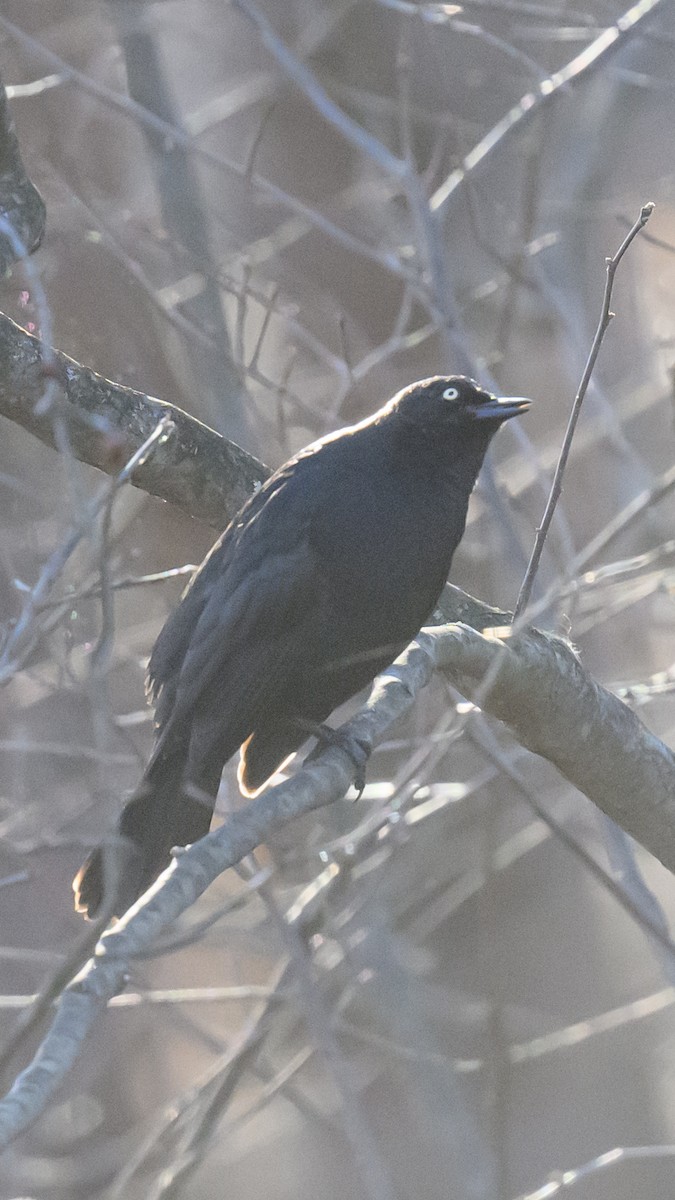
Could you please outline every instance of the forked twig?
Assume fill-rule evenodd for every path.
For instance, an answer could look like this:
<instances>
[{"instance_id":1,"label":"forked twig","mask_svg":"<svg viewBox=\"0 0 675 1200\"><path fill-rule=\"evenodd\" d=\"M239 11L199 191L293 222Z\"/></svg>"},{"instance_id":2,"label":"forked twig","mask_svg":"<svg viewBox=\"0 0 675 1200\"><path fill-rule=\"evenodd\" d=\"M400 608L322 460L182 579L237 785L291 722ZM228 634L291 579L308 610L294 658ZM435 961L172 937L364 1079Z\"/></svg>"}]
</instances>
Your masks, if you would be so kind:
<instances>
[{"instance_id":1,"label":"forked twig","mask_svg":"<svg viewBox=\"0 0 675 1200\"><path fill-rule=\"evenodd\" d=\"M514 612L514 624L528 605L545 542L562 489L562 482L580 412L605 333L614 315L610 308L614 279L621 260L634 239L647 222L655 207L653 201L644 204L638 217L613 257L606 259L606 278L601 315L572 409L563 441L549 496L541 523L537 530L534 546L520 590Z\"/></svg>"}]
</instances>

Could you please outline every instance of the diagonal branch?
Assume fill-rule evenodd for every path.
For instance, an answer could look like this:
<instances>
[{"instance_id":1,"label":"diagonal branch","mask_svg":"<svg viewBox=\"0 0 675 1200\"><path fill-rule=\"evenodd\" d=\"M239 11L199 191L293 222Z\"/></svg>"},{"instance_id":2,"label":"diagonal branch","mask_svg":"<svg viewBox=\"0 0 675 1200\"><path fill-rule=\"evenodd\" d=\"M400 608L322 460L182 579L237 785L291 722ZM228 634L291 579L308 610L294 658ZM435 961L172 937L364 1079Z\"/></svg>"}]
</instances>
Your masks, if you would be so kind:
<instances>
[{"instance_id":1,"label":"diagonal branch","mask_svg":"<svg viewBox=\"0 0 675 1200\"><path fill-rule=\"evenodd\" d=\"M495 150L503 147L516 130L521 130L535 115L569 89L585 80L626 44L640 26L655 13L664 0L641 0L631 5L617 20L615 24L602 30L595 39L562 68L538 83L537 87L526 94L488 132L465 157L461 167L454 170L436 190L431 198L431 208L435 211L442 210L453 196L456 198L466 178L490 157Z\"/></svg>"},{"instance_id":2,"label":"diagonal branch","mask_svg":"<svg viewBox=\"0 0 675 1200\"><path fill-rule=\"evenodd\" d=\"M589 677L567 642L535 630L506 642L486 637L465 625L443 626L423 630L416 642L376 680L367 703L348 725L349 733L372 747L384 737L395 719L408 711L436 668L445 671L464 694L470 696L496 664L493 685L483 703L484 711L507 723L524 746L547 759L594 802L653 853L669 869L675 872L675 755L646 728L628 707ZM342 749L331 746L284 783L268 789L227 820L223 826L177 856L153 887L100 941L94 957L63 992L53 1024L35 1058L0 1104L0 1150L37 1119L75 1060L88 1033L111 997L123 988L129 960L143 952L163 929L187 909L220 873L241 861L275 831L299 815L318 809L345 795L354 767ZM494 609L486 609L487 624L497 617ZM475 618L480 618L481 604L473 601ZM670 947L660 929L653 934ZM459 593L459 602L467 612L466 597Z\"/></svg>"},{"instance_id":3,"label":"diagonal branch","mask_svg":"<svg viewBox=\"0 0 675 1200\"><path fill-rule=\"evenodd\" d=\"M409 166L406 160L395 155L380 141L344 111L332 100L309 68L277 35L272 24L251 0L234 0L234 4L257 29L265 46L288 77L292 79L326 121L332 125L347 142L366 155L392 177L403 180L409 175Z\"/></svg>"},{"instance_id":4,"label":"diagonal branch","mask_svg":"<svg viewBox=\"0 0 675 1200\"><path fill-rule=\"evenodd\" d=\"M175 429L170 440L134 472L133 484L221 530L260 482L269 476L269 469L249 453L177 407L108 380L59 351L47 349L34 337L0 312L0 416L6 416L51 447L56 448L55 417L66 422L70 446L76 458L115 476L123 465L143 445L163 418L169 417ZM47 377L58 384L56 400L47 407L41 403Z\"/></svg>"}]
</instances>

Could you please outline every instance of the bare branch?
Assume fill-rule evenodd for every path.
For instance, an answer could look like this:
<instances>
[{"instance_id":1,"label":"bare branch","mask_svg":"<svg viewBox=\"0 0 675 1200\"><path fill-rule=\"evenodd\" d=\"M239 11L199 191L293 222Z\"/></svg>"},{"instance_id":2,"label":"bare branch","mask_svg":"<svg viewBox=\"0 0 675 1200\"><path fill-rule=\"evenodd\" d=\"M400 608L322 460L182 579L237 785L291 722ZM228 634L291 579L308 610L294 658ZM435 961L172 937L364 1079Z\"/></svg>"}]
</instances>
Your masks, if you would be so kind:
<instances>
[{"instance_id":1,"label":"bare branch","mask_svg":"<svg viewBox=\"0 0 675 1200\"><path fill-rule=\"evenodd\" d=\"M386 146L340 108L329 96L311 71L285 44L278 36L266 16L249 0L234 0L234 4L256 27L265 46L287 75L293 80L324 119L328 122L353 146L365 154L391 176L403 180L409 174L409 167L405 160L391 153Z\"/></svg>"},{"instance_id":2,"label":"bare branch","mask_svg":"<svg viewBox=\"0 0 675 1200\"><path fill-rule=\"evenodd\" d=\"M537 530L535 542L515 607L514 622L521 617L528 604L546 539L562 489L562 482L581 409L605 333L613 316L610 306L615 275L622 258L634 239L647 222L655 207L653 202L644 204L636 221L613 257L606 259L606 281L600 318L571 412L557 464L548 500L541 523Z\"/></svg>"},{"instance_id":3,"label":"bare branch","mask_svg":"<svg viewBox=\"0 0 675 1200\"><path fill-rule=\"evenodd\" d=\"M46 444L55 448L54 422L55 410L67 424L70 444L75 457L112 475L142 446L163 418L170 418L175 428L173 435L150 460L136 467L133 484L221 530L260 482L269 476L269 469L256 458L177 407L137 391L113 383L59 351L46 349L41 342L0 312L0 414L16 422ZM47 408L41 404L47 375L61 385L59 397Z\"/></svg>"},{"instance_id":4,"label":"bare branch","mask_svg":"<svg viewBox=\"0 0 675 1200\"><path fill-rule=\"evenodd\" d=\"M465 157L462 166L452 172L431 198L431 207L435 211L443 208L451 197L457 194L465 179L518 129L522 130L525 123L571 85L586 79L627 41L638 27L658 9L664 0L644 0L639 4L635 4L617 20L615 24L604 30L563 68L542 81L509 110Z\"/></svg>"},{"instance_id":5,"label":"bare branch","mask_svg":"<svg viewBox=\"0 0 675 1200\"><path fill-rule=\"evenodd\" d=\"M0 13L0 28L39 60L47 64L88 93L97 97L110 107L125 114L143 127L147 127L167 139L170 143L188 148L195 157L227 175L233 174L251 184L267 197L308 221L309 226L322 231L355 253L376 262L385 270L419 285L419 281L413 273L408 273L396 253L370 245L336 225L312 206L305 204L279 186L256 173L249 176L246 166L196 141L193 134L180 126L164 120L124 93L118 92L75 68L38 39L31 36Z\"/></svg>"},{"instance_id":6,"label":"bare branch","mask_svg":"<svg viewBox=\"0 0 675 1200\"><path fill-rule=\"evenodd\" d=\"M37 583L27 596L21 614L4 644L0 658L0 684L8 681L20 666L32 646L38 632L35 628L34 619L40 607L77 546L90 529L101 511L109 506L119 488L129 481L136 470L140 470L150 462L157 450L167 442L173 434L175 428L170 418L165 414L114 478L88 505L76 527L70 533L63 544L55 550L44 565Z\"/></svg>"},{"instance_id":7,"label":"bare branch","mask_svg":"<svg viewBox=\"0 0 675 1200\"><path fill-rule=\"evenodd\" d=\"M526 747L551 761L561 773L650 851L670 870L675 870L675 755L651 733L628 707L590 678L566 642L535 630L507 643L483 636L469 627L456 625L426 629L393 666L376 679L368 702L346 727L364 744L374 746L397 718L407 711L436 668L446 671L463 693L471 697L489 671L495 675L483 710L507 723ZM270 788L228 818L223 826L180 854L139 902L101 939L93 959L62 994L54 1023L35 1059L0 1104L0 1149L37 1119L75 1059L90 1028L111 997L124 986L128 960L143 952L163 929L189 907L219 874L237 863L291 819L342 798L350 783L354 764L339 747L329 747L285 783ZM496 617L495 610L486 609L488 622Z\"/></svg>"},{"instance_id":8,"label":"bare branch","mask_svg":"<svg viewBox=\"0 0 675 1200\"><path fill-rule=\"evenodd\" d=\"M549 760L572 783L670 870L675 871L675 754L644 726L632 710L590 677L566 641L535 630L504 643L463 628L453 632L443 629L423 631L437 642L436 657L438 668L448 670L461 692L470 698L497 660L498 666L490 692L482 701L483 710L507 723L523 746Z\"/></svg>"},{"instance_id":9,"label":"bare branch","mask_svg":"<svg viewBox=\"0 0 675 1200\"><path fill-rule=\"evenodd\" d=\"M256 26L264 44L285 72L325 121L332 125L350 145L365 155L391 178L406 195L415 229L417 243L427 259L432 286L429 307L438 308L449 351L457 369L475 374L472 356L462 329L460 317L453 293L439 218L431 209L411 158L394 155L382 141L374 136L345 112L331 98L311 71L285 44L267 18L251 0L235 0L235 6Z\"/></svg>"},{"instance_id":10,"label":"bare branch","mask_svg":"<svg viewBox=\"0 0 675 1200\"><path fill-rule=\"evenodd\" d=\"M49 1011L52 1004L58 997L76 972L92 953L102 932L110 921L111 913L107 910L79 936L64 958L50 975L38 994L29 999L13 1029L10 1037L0 1053L0 1076L4 1074L9 1064L31 1035L40 1025Z\"/></svg>"},{"instance_id":11,"label":"bare branch","mask_svg":"<svg viewBox=\"0 0 675 1200\"><path fill-rule=\"evenodd\" d=\"M213 1088L217 1088L216 1101L218 1093L224 1102L219 1109L219 1114L228 1102L221 1089L236 1067L242 1054L248 1054L248 1047L259 1047L268 1032L273 1015L283 997L289 978L289 968L285 958L276 967L267 985L250 991L251 996L262 1001L254 1010L235 1046L231 1048L210 1067L203 1078L183 1095L174 1099L132 1155L116 1179L110 1194L110 1200L117 1200L126 1195L129 1183L144 1167L170 1129L179 1130L192 1120L194 1110L201 1106ZM190 1165L192 1158L190 1154L188 1160L185 1165ZM188 1143L185 1147L189 1154L190 1147Z\"/></svg>"},{"instance_id":12,"label":"bare branch","mask_svg":"<svg viewBox=\"0 0 675 1200\"><path fill-rule=\"evenodd\" d=\"M553 1200L564 1191L570 1191L579 1183L583 1185L583 1181L598 1174L614 1174L621 1168L631 1162L643 1160L671 1160L675 1158L675 1146L671 1144L660 1144L656 1145L645 1145L612 1147L609 1151L598 1155L593 1159L576 1168L566 1168L564 1172L557 1173L534 1191L519 1196L516 1200ZM631 1184L627 1181L630 1189Z\"/></svg>"}]
</instances>

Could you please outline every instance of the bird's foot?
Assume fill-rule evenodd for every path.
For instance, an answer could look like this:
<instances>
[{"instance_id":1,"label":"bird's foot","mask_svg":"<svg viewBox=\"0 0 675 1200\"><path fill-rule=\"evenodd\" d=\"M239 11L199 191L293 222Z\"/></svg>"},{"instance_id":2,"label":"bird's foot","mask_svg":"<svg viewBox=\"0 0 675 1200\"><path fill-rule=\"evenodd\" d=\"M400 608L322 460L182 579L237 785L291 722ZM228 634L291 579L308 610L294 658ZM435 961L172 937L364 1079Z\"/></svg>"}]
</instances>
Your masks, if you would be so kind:
<instances>
[{"instance_id":1,"label":"bird's foot","mask_svg":"<svg viewBox=\"0 0 675 1200\"><path fill-rule=\"evenodd\" d=\"M322 749L329 747L337 747L347 754L354 765L355 769L353 784L358 793L357 800L361 797L366 785L366 765L371 753L370 747L363 741L343 729L336 729L326 724L314 722L303 718L297 718L294 723L304 732L317 739L317 746L310 752L305 761L309 762L315 759Z\"/></svg>"}]
</instances>

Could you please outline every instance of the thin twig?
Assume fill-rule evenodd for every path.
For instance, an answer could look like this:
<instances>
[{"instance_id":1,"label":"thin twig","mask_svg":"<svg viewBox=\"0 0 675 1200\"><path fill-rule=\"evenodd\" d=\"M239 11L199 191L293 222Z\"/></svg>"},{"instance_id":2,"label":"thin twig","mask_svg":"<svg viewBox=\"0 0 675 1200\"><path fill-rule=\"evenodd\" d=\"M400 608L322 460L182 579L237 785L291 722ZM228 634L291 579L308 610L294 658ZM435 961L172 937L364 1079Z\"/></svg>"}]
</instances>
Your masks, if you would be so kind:
<instances>
[{"instance_id":1,"label":"thin twig","mask_svg":"<svg viewBox=\"0 0 675 1200\"><path fill-rule=\"evenodd\" d=\"M446 251L439 218L431 209L413 162L392 153L382 141L370 133L336 104L311 70L290 49L276 33L272 24L251 0L235 0L235 5L256 27L265 46L288 76L324 120L335 128L346 141L378 166L406 194L418 246L426 252L431 287L420 298L428 309L438 308L447 351L458 370L473 374L475 370L467 339L464 334L449 274Z\"/></svg>"},{"instance_id":2,"label":"thin twig","mask_svg":"<svg viewBox=\"0 0 675 1200\"><path fill-rule=\"evenodd\" d=\"M122 577L111 582L110 586L113 591L126 590L193 575L197 569L197 564L188 563L181 566L167 569L138 576L131 575ZM85 586L80 590L67 593L60 597L47 600L38 605L37 611L42 612L57 609L71 608L84 600L99 598L101 594L101 587L99 583Z\"/></svg>"},{"instance_id":3,"label":"thin twig","mask_svg":"<svg viewBox=\"0 0 675 1200\"><path fill-rule=\"evenodd\" d=\"M194 135L179 125L163 119L124 93L118 92L75 68L38 39L31 36L0 13L0 28L39 61L47 63L87 93L97 97L114 110L120 111L143 127L149 128L168 140L170 144L188 148L195 157L227 175L232 174L250 183L270 199L275 200L290 211L304 215L312 226L330 234L340 243L347 244L353 251L379 263L384 270L408 277L407 273L397 254L379 250L336 226L310 205L305 205L294 196L257 173L247 179L245 167L235 160L195 140ZM657 4L663 0L651 0Z\"/></svg>"},{"instance_id":4,"label":"thin twig","mask_svg":"<svg viewBox=\"0 0 675 1200\"><path fill-rule=\"evenodd\" d=\"M574 836L539 800L538 790L529 783L521 771L511 763L507 754L502 750L496 737L484 718L480 718L477 726L470 729L469 738L490 762L498 766L501 772L514 784L529 807L550 830L558 842L580 862L597 884L608 892L619 905L653 941L657 949L668 962L675 966L675 947L667 927L658 913L647 909L642 896L640 902L635 896L634 891L629 889L594 858L581 839Z\"/></svg>"},{"instance_id":5,"label":"thin twig","mask_svg":"<svg viewBox=\"0 0 675 1200\"><path fill-rule=\"evenodd\" d=\"M442 210L452 197L457 198L464 180L489 158L498 148L503 151L506 143L516 130L522 130L542 109L567 91L568 87L585 81L630 39L636 29L656 12L663 0L644 0L639 4L634 4L618 18L615 24L605 29L569 62L546 79L542 80L502 117L480 140L465 157L461 166L454 170L432 195L430 203L433 211Z\"/></svg>"},{"instance_id":6,"label":"thin twig","mask_svg":"<svg viewBox=\"0 0 675 1200\"><path fill-rule=\"evenodd\" d=\"M42 1023L53 1003L61 994L74 975L90 957L101 935L109 923L112 915L112 905L103 910L97 919L79 935L65 957L50 974L39 993L29 999L18 1019L7 1042L0 1052L0 1077L4 1074L9 1064L33 1033ZM110 893L114 895L114 887Z\"/></svg>"},{"instance_id":7,"label":"thin twig","mask_svg":"<svg viewBox=\"0 0 675 1200\"><path fill-rule=\"evenodd\" d=\"M335 128L345 140L359 150L395 179L404 179L409 169L405 160L392 153L386 146L344 111L330 98L313 73L276 33L272 24L251 0L234 0L234 5L257 29L265 47L276 60L283 71L299 88L324 119Z\"/></svg>"},{"instance_id":8,"label":"thin twig","mask_svg":"<svg viewBox=\"0 0 675 1200\"><path fill-rule=\"evenodd\" d=\"M311 1038L341 1099L340 1115L346 1138L349 1143L360 1173L364 1194L375 1200L394 1200L392 1181L379 1148L377 1137L356 1089L337 1038L331 1015L326 1009L326 998L313 975L310 951L298 924L283 913L271 887L267 884L260 889L264 902L284 943L299 986L298 1002Z\"/></svg>"},{"instance_id":9,"label":"thin twig","mask_svg":"<svg viewBox=\"0 0 675 1200\"><path fill-rule=\"evenodd\" d=\"M614 278L621 260L634 239L647 222L655 207L652 201L642 206L640 214L613 257L606 259L606 280L601 315L572 409L555 472L550 494L541 523L537 530L535 542L514 611L514 623L521 616L529 601L545 542L562 489L563 478L580 412L604 336L614 314L610 308Z\"/></svg>"},{"instance_id":10,"label":"thin twig","mask_svg":"<svg viewBox=\"0 0 675 1200\"><path fill-rule=\"evenodd\" d=\"M259 1046L267 1031L269 1019L283 997L288 981L288 966L284 958L276 967L262 997L262 1002L253 1012L235 1047L227 1050L208 1070L203 1078L182 1096L173 1100L127 1162L114 1182L109 1200L121 1200L133 1178L144 1168L170 1130L179 1129L190 1119L194 1106L198 1105L210 1088L220 1086L223 1080L228 1079L232 1070L247 1051L249 1046Z\"/></svg>"},{"instance_id":11,"label":"thin twig","mask_svg":"<svg viewBox=\"0 0 675 1200\"><path fill-rule=\"evenodd\" d=\"M675 488L675 466L670 466L656 481L652 486L631 499L627 505L621 510L605 526L575 557L572 564L575 574L585 569L621 535L625 532L636 519L671 493Z\"/></svg>"},{"instance_id":12,"label":"thin twig","mask_svg":"<svg viewBox=\"0 0 675 1200\"><path fill-rule=\"evenodd\" d=\"M516 1200L553 1200L564 1191L571 1190L584 1180L599 1173L615 1172L632 1161L650 1160L654 1161L675 1159L675 1145L669 1144L646 1145L613 1147L609 1152L598 1154L595 1158L576 1168L566 1168L564 1172L557 1173L533 1192L519 1194ZM620 1184L617 1190L611 1189L614 1194L619 1194ZM630 1192L632 1185L626 1180Z\"/></svg>"},{"instance_id":13,"label":"thin twig","mask_svg":"<svg viewBox=\"0 0 675 1200\"><path fill-rule=\"evenodd\" d=\"M20 667L33 643L32 637L28 637L37 612L77 546L88 533L97 517L122 485L129 482L133 473L144 465L160 446L170 438L176 426L170 417L164 416L111 482L106 484L90 502L82 519L69 535L64 544L51 555L44 567L37 583L28 596L21 615L4 647L0 663L0 684L8 681Z\"/></svg>"},{"instance_id":14,"label":"thin twig","mask_svg":"<svg viewBox=\"0 0 675 1200\"><path fill-rule=\"evenodd\" d=\"M36 587L30 595L15 631L16 639L10 637L3 656L9 674L21 658L21 643L29 631L37 610L37 604L52 585L67 560L66 548L72 551L103 508L104 525L108 525L114 499L121 487L130 480L135 469L143 465L172 434L174 426L169 417L163 417L151 434L132 456L118 474L91 503L82 524L48 562ZM53 973L28 1009L22 1014L8 1044L0 1054L0 1075L36 1026L40 1024L53 1002L76 972L89 957L100 935L108 924L112 915L112 905L104 909L97 921L78 938L65 959ZM106 647L112 645L112 616L106 614L104 606L104 620L96 651L101 656L101 666L107 660ZM103 536L101 566L101 586L104 597L106 592L107 557L105 553L107 537ZM111 886L106 894L114 896L116 887ZM97 760L101 766L100 753ZM18 646L18 653L12 658Z\"/></svg>"},{"instance_id":15,"label":"thin twig","mask_svg":"<svg viewBox=\"0 0 675 1200\"><path fill-rule=\"evenodd\" d=\"M203 1089L191 1107L195 1110L180 1138L177 1149L168 1163L162 1165L159 1173L148 1193L148 1200L176 1200L185 1194L184 1186L190 1177L199 1167L220 1120L227 1109L244 1074L251 1067L264 1039L266 1031L264 1022L254 1017L228 1056L228 1060L215 1082L215 1086ZM269 1001L264 1006L265 1014L269 1007Z\"/></svg>"}]
</instances>

